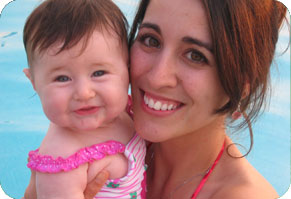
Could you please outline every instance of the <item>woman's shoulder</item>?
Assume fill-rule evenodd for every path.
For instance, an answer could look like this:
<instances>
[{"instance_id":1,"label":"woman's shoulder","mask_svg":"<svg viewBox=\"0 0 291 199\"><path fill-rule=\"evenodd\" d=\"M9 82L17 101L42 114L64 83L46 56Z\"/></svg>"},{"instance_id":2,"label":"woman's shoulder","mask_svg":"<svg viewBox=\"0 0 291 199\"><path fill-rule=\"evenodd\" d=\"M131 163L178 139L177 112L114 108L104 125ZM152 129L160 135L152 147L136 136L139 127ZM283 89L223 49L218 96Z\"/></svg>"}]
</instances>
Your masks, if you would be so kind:
<instances>
[{"instance_id":1,"label":"woman's shoulder","mask_svg":"<svg viewBox=\"0 0 291 199\"><path fill-rule=\"evenodd\" d=\"M276 191L268 181L248 162L246 158L235 158L231 157L226 153L223 161L222 161L215 181L219 182L212 193L211 199L218 199L222 198L226 199L230 199L234 198L239 199L274 199L279 197Z\"/></svg>"},{"instance_id":2,"label":"woman's shoulder","mask_svg":"<svg viewBox=\"0 0 291 199\"><path fill-rule=\"evenodd\" d=\"M235 184L228 184L223 186L209 198L212 199L222 199L220 198L229 199L234 199L232 198L241 199L275 199L279 197L277 193L272 186L268 184L267 185L265 181L259 181L255 182L242 182Z\"/></svg>"}]
</instances>

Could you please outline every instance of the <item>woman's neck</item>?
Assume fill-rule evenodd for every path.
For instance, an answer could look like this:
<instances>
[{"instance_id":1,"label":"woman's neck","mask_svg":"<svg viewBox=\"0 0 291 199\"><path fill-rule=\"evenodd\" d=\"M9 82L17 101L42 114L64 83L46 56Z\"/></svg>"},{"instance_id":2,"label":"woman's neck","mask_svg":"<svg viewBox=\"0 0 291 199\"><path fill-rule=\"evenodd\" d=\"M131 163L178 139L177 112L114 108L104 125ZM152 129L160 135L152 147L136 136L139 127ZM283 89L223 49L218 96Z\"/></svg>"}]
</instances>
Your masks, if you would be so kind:
<instances>
[{"instance_id":1,"label":"woman's neck","mask_svg":"<svg viewBox=\"0 0 291 199\"><path fill-rule=\"evenodd\" d=\"M173 190L182 182L186 181L193 176L199 175L203 175L211 166L219 153L226 137L224 126L221 129L217 128L213 131L209 130L208 132L204 131L195 132L178 138L159 143L154 143L152 147L152 157L149 161L148 181L152 188L161 195L164 195L160 192L170 193L166 189ZM190 190L194 192L195 186ZM198 181L201 178L197 178Z\"/></svg>"},{"instance_id":2,"label":"woman's neck","mask_svg":"<svg viewBox=\"0 0 291 199\"><path fill-rule=\"evenodd\" d=\"M203 170L209 166L209 163L213 162L219 152L224 141L226 136L224 131L220 131L222 132L217 132L215 136L198 136L196 137L191 135L176 139L154 144L153 149L155 158L157 162L157 166L164 164L166 167L170 167L172 171L178 170L178 171L186 169L188 172L190 168L191 169Z\"/></svg>"}]
</instances>

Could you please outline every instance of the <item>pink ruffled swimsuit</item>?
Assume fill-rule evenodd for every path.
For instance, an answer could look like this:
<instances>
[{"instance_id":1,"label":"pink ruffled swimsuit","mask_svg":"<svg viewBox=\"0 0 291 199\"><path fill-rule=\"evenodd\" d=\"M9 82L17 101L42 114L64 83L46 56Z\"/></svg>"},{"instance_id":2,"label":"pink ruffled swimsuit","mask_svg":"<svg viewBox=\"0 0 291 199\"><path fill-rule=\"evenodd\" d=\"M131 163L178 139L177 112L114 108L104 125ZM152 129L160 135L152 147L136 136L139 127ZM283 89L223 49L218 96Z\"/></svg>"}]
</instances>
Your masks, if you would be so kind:
<instances>
[{"instance_id":1,"label":"pink ruffled swimsuit","mask_svg":"<svg viewBox=\"0 0 291 199\"><path fill-rule=\"evenodd\" d=\"M129 164L128 169L127 175L123 177L118 179L108 180L107 182L100 191L95 197L100 199L117 198L121 199L130 198L145 198L142 187L142 184L146 167L144 162L146 151L145 141L136 134L129 142L125 147L121 142L113 141L109 141L93 145L93 146L80 149L79 151L67 158L58 157L57 159L53 159L51 156L43 155L38 154L38 149L33 151L29 151L29 161L27 165L30 168L39 172L53 173L64 172L77 168L81 165L85 163L89 163L103 158L108 155L111 155L119 153L123 153L128 159Z\"/></svg>"}]
</instances>

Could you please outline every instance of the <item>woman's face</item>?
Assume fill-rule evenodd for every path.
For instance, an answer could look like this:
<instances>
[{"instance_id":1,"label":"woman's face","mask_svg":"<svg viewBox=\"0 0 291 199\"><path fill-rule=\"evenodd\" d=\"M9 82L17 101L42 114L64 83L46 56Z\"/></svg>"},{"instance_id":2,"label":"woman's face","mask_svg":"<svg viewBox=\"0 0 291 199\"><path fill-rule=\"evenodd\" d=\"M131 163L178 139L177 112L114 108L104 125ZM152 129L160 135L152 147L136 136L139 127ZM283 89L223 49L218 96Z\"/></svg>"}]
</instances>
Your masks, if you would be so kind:
<instances>
[{"instance_id":1,"label":"woman's face","mask_svg":"<svg viewBox=\"0 0 291 199\"><path fill-rule=\"evenodd\" d=\"M154 142L161 142L201 130L207 130L223 123L225 116L217 114L214 112L227 103L228 99L221 85L218 75L212 48L212 41L205 11L202 3L198 0L151 0L140 28L136 40L131 49L131 73L134 116L135 128L140 135L147 140Z\"/></svg>"}]
</instances>

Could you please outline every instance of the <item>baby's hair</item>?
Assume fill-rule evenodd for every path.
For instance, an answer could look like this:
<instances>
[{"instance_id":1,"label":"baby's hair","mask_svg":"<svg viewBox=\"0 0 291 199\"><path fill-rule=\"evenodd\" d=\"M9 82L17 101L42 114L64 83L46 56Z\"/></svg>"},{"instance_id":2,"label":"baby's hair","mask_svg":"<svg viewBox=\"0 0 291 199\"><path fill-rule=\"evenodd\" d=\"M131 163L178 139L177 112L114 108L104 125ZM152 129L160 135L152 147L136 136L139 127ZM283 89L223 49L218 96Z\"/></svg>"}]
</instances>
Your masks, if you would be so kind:
<instances>
[{"instance_id":1,"label":"baby's hair","mask_svg":"<svg viewBox=\"0 0 291 199\"><path fill-rule=\"evenodd\" d=\"M96 29L104 34L114 32L120 41L121 46L127 45L127 35L128 23L125 17L118 7L110 0L44 0L30 15L25 24L23 34L23 40L29 64L33 59L33 57L36 50L40 53L45 51L54 44L58 42L62 43L60 50L56 53L59 53L66 49L69 49L75 46L80 40L84 38L83 49L85 49L89 38Z\"/></svg>"}]
</instances>

